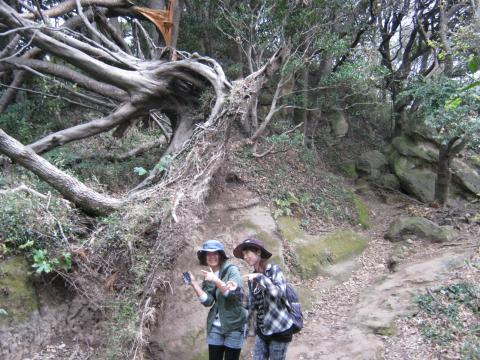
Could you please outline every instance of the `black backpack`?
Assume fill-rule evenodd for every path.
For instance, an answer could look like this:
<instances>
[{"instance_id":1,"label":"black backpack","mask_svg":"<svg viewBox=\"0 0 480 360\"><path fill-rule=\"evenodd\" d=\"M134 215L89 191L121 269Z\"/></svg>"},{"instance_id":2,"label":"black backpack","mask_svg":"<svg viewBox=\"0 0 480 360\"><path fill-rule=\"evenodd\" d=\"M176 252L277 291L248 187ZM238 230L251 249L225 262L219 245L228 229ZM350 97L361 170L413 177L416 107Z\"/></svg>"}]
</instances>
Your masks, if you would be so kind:
<instances>
[{"instance_id":1,"label":"black backpack","mask_svg":"<svg viewBox=\"0 0 480 360\"><path fill-rule=\"evenodd\" d=\"M294 288L287 282L286 286L286 290L285 301L289 314L289 315L293 322L292 328L294 334L300 332L303 327L303 315L301 309L301 305L298 298L298 295Z\"/></svg>"}]
</instances>

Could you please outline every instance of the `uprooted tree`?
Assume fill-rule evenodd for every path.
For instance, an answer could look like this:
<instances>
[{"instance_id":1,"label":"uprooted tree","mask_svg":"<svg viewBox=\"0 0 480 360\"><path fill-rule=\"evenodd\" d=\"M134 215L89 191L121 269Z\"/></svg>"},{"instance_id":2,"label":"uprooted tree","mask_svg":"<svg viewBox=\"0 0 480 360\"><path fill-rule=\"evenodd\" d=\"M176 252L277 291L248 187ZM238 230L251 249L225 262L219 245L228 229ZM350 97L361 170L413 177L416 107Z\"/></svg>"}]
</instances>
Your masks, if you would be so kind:
<instances>
[{"instance_id":1,"label":"uprooted tree","mask_svg":"<svg viewBox=\"0 0 480 360\"><path fill-rule=\"evenodd\" d=\"M0 21L3 31L2 36L9 40L1 54L0 70L4 73L14 69L11 90L15 90L15 82L26 73L43 76L50 76L61 79L67 89L72 83L83 91L70 90L85 103L99 104L105 115L85 123L56 132L25 146L0 130L0 151L11 159L33 172L86 212L93 213L107 213L122 206L128 201L148 197L151 189L160 180L161 170L152 171L149 177L134 189L122 200L96 192L57 168L39 155L56 147L114 129L114 136L120 136L141 118L158 112L168 116L171 131L169 143L163 155L176 155L183 149L197 127L197 137L209 135L208 147L218 147L217 151L210 150L209 154L215 154L214 159L204 159L204 169L194 176L196 184L207 185L214 169L218 167L224 152L224 144L228 137L226 131L232 122L245 115L250 99L254 98L266 79L279 67L288 51L286 46L279 49L264 66L233 86L227 80L221 67L215 60L195 54L180 52L168 47L157 49L145 32L145 40L149 45L153 57L147 60L134 56L120 40L119 36L106 36L115 33L105 18L110 15L118 16L119 11L136 17L139 12L129 4L120 1L106 2L87 2L73 1L61 3L47 12L31 8L32 13L19 12L1 0L0 5ZM75 9L78 16L68 17L60 28L49 25L49 16L63 16ZM211 94L211 109L206 113L200 109L200 95ZM93 7L84 13L82 9L85 4ZM193 193L202 194L202 190L196 188ZM80 28L87 29L87 34L80 32ZM184 171L188 166L188 160L184 165Z\"/></svg>"},{"instance_id":2,"label":"uprooted tree","mask_svg":"<svg viewBox=\"0 0 480 360\"><path fill-rule=\"evenodd\" d=\"M78 0L61 3L46 10L38 4L38 8L24 8L27 4L12 6L0 0L0 40L5 45L0 52L0 74L10 84L0 99L1 111L14 100L16 92L30 75L45 78L60 85L66 95L62 99L96 111L103 115L80 124L50 134L30 144L22 144L0 129L0 153L32 172L85 212L94 215L111 213L118 210L128 217L131 209L137 207L139 212L131 211L132 215L145 213L148 203L154 209L156 234L152 234L148 252L149 272L134 282L140 287L141 299L136 298L138 310L137 333L128 354L129 358L142 358L142 352L148 341L148 329L155 321L153 300L161 282L160 268L168 266L170 259L159 260L172 236L178 244L184 244L181 239L190 237L189 228L208 193L211 179L224 161L232 124L244 122L252 103L267 80L283 65L291 50L283 40L270 50L264 64L243 79L232 84L227 79L219 63L211 58L175 50L171 47L158 47L145 28L135 19L144 16L161 24L167 20L167 29L175 36L175 16L165 17L163 13L143 8L139 11L129 3L118 1L92 1ZM100 193L53 165L41 155L57 147L110 131L116 137L120 137L146 117L152 117L163 131L168 144L158 161L173 159L168 172L160 166L154 168L146 179L122 197ZM89 264L102 263L101 275L89 265L79 261L79 274L70 276L68 281L83 293L89 292L90 284L84 284L87 278L98 280L99 288L103 288L105 280L130 267L132 261L126 245L120 256L111 251L89 253ZM136 29L135 44L127 44L108 17L126 16ZM142 224L135 232L148 232L148 225ZM166 43L174 42L162 31ZM161 206L166 198L168 206Z\"/></svg>"}]
</instances>

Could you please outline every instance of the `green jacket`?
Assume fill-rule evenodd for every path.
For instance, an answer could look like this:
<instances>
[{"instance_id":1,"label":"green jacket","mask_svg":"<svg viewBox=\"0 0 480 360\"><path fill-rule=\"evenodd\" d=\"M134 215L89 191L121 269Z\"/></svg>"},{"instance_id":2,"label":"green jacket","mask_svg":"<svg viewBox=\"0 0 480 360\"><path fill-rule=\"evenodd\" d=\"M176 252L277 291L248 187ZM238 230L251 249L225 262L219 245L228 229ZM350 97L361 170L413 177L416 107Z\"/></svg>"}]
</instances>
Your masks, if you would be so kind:
<instances>
[{"instance_id":1,"label":"green jacket","mask_svg":"<svg viewBox=\"0 0 480 360\"><path fill-rule=\"evenodd\" d=\"M207 300L202 303L206 307L211 307L207 319L207 333L210 333L217 311L218 311L221 327L221 331L225 334L237 330L242 330L247 318L247 310L242 306L242 302L240 297L231 291L225 297L221 292L212 282L207 281L203 281L202 286L203 291L207 294ZM223 282L232 281L236 283L238 287L242 288L242 281L240 273L237 266L224 262L221 267L220 270L221 279Z\"/></svg>"}]
</instances>

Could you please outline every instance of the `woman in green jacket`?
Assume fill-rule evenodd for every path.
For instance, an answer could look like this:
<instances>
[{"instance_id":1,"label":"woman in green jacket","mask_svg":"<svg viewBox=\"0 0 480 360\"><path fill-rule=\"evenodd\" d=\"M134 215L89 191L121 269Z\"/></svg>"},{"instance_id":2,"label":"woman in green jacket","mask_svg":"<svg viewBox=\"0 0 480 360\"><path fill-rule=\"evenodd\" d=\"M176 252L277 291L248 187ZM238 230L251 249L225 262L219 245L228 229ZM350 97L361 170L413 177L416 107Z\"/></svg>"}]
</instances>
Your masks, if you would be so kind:
<instances>
[{"instance_id":1,"label":"woman in green jacket","mask_svg":"<svg viewBox=\"0 0 480 360\"><path fill-rule=\"evenodd\" d=\"M211 307L207 319L207 342L209 350L209 360L238 360L244 339L243 331L247 316L246 311L243 307L241 297L242 281L238 267L232 264L228 264L223 244L216 240L208 240L203 243L202 247L197 253L200 264L209 267L209 271L201 270L205 278L200 287L194 276L190 273L192 287L204 306Z\"/></svg>"}]
</instances>

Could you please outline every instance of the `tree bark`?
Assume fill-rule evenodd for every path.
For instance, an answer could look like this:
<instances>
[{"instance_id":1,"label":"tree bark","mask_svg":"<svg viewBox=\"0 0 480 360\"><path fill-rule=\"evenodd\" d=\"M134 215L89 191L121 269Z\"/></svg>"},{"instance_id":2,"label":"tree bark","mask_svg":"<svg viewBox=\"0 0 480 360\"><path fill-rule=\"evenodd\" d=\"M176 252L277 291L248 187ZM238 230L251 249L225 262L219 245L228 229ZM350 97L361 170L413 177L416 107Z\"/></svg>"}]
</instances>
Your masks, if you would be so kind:
<instances>
[{"instance_id":1,"label":"tree bark","mask_svg":"<svg viewBox=\"0 0 480 360\"><path fill-rule=\"evenodd\" d=\"M449 191L451 180L451 172L450 167L452 159L465 147L468 142L468 138L464 136L461 140L460 137L454 137L446 144L442 144L440 148L438 160L437 176L435 184L435 190L434 199L439 205L444 206L448 199Z\"/></svg>"},{"instance_id":2,"label":"tree bark","mask_svg":"<svg viewBox=\"0 0 480 360\"><path fill-rule=\"evenodd\" d=\"M105 214L119 208L123 205L123 201L107 196L101 194L92 190L76 179L60 170L30 149L22 145L21 143L7 135L4 131L0 129L0 152L4 154L27 169L31 171L61 193L67 199L73 202L87 213L94 215Z\"/></svg>"},{"instance_id":3,"label":"tree bark","mask_svg":"<svg viewBox=\"0 0 480 360\"><path fill-rule=\"evenodd\" d=\"M46 152L58 146L77 140L86 138L109 130L117 126L121 123L138 116L143 113L143 109L134 106L130 103L124 103L113 113L105 117L83 124L78 125L49 135L29 145L32 150L39 154Z\"/></svg>"}]
</instances>

